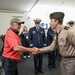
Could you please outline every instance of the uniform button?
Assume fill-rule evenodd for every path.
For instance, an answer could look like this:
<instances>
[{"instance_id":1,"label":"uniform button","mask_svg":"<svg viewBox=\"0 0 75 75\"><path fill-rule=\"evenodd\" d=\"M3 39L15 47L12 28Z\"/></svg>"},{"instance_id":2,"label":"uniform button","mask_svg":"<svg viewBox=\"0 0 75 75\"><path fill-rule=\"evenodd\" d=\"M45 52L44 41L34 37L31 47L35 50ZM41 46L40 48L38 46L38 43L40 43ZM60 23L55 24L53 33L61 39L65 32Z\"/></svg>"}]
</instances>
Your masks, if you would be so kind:
<instances>
[{"instance_id":1,"label":"uniform button","mask_svg":"<svg viewBox=\"0 0 75 75\"><path fill-rule=\"evenodd\" d=\"M38 43L40 43L39 41Z\"/></svg>"}]
</instances>

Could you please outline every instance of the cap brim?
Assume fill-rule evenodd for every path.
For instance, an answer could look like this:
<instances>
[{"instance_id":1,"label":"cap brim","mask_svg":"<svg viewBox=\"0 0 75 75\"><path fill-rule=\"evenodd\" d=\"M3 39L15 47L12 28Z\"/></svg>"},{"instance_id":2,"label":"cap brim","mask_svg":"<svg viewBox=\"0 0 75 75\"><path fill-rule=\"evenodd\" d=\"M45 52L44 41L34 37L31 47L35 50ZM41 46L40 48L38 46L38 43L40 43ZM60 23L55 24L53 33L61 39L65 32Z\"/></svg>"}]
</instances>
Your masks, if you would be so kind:
<instances>
[{"instance_id":1,"label":"cap brim","mask_svg":"<svg viewBox=\"0 0 75 75\"><path fill-rule=\"evenodd\" d=\"M19 22L19 24L24 24L26 22Z\"/></svg>"}]
</instances>

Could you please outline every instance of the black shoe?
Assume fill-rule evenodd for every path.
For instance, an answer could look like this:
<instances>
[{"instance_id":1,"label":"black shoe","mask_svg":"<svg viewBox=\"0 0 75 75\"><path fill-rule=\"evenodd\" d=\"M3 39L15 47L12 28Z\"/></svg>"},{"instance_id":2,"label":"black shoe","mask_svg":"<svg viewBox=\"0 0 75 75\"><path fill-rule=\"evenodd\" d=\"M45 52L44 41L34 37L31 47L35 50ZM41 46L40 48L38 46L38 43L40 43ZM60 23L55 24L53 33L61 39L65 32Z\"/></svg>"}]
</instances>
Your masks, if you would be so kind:
<instances>
[{"instance_id":1,"label":"black shoe","mask_svg":"<svg viewBox=\"0 0 75 75\"><path fill-rule=\"evenodd\" d=\"M50 71L53 67L52 66L48 66L48 67Z\"/></svg>"},{"instance_id":2,"label":"black shoe","mask_svg":"<svg viewBox=\"0 0 75 75\"><path fill-rule=\"evenodd\" d=\"M52 66L52 68L56 69L56 66Z\"/></svg>"},{"instance_id":3,"label":"black shoe","mask_svg":"<svg viewBox=\"0 0 75 75\"><path fill-rule=\"evenodd\" d=\"M38 74L38 71L36 69L35 74Z\"/></svg>"},{"instance_id":4,"label":"black shoe","mask_svg":"<svg viewBox=\"0 0 75 75\"><path fill-rule=\"evenodd\" d=\"M40 73L45 73L41 70L39 70Z\"/></svg>"}]
</instances>

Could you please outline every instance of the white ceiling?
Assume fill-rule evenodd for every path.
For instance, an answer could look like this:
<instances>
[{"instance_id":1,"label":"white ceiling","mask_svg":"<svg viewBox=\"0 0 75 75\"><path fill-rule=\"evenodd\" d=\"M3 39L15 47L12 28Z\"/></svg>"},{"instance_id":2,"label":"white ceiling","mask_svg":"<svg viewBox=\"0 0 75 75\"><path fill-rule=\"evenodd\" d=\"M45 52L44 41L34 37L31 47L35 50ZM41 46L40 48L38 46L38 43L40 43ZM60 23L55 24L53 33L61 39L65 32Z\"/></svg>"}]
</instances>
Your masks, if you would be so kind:
<instances>
[{"instance_id":1,"label":"white ceiling","mask_svg":"<svg viewBox=\"0 0 75 75\"><path fill-rule=\"evenodd\" d=\"M36 9L38 8L34 8L40 6L39 9L40 7L42 11L42 9L45 10L48 8L53 7L51 6L60 7L69 7L67 8L71 7L74 8L75 6L75 0L0 0L0 10L5 10L18 11L32 11L34 9L38 10ZM43 7L44 5L45 7L46 8ZM50 10L51 9L49 9L49 10Z\"/></svg>"},{"instance_id":2,"label":"white ceiling","mask_svg":"<svg viewBox=\"0 0 75 75\"><path fill-rule=\"evenodd\" d=\"M32 7L34 4L36 0L0 0L0 10L5 10L18 11L29 11Z\"/></svg>"}]
</instances>

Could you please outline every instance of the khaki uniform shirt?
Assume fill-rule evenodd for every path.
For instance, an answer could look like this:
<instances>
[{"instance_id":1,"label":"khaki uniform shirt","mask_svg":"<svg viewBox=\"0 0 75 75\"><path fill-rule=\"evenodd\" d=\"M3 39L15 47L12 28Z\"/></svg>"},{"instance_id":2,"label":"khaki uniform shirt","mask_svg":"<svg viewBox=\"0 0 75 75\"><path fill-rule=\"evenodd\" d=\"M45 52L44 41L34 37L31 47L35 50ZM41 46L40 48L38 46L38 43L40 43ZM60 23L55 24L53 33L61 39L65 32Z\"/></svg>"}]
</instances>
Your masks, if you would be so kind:
<instances>
[{"instance_id":1,"label":"khaki uniform shirt","mask_svg":"<svg viewBox=\"0 0 75 75\"><path fill-rule=\"evenodd\" d=\"M59 32L57 33L59 33L58 38L59 48L59 52L63 57L70 56L75 56L75 27L72 27L67 30L63 28L65 27L62 26ZM52 51L54 50L55 46L56 39L54 37L54 39L51 45L46 47L42 48L39 49L39 53L47 52Z\"/></svg>"}]
</instances>

